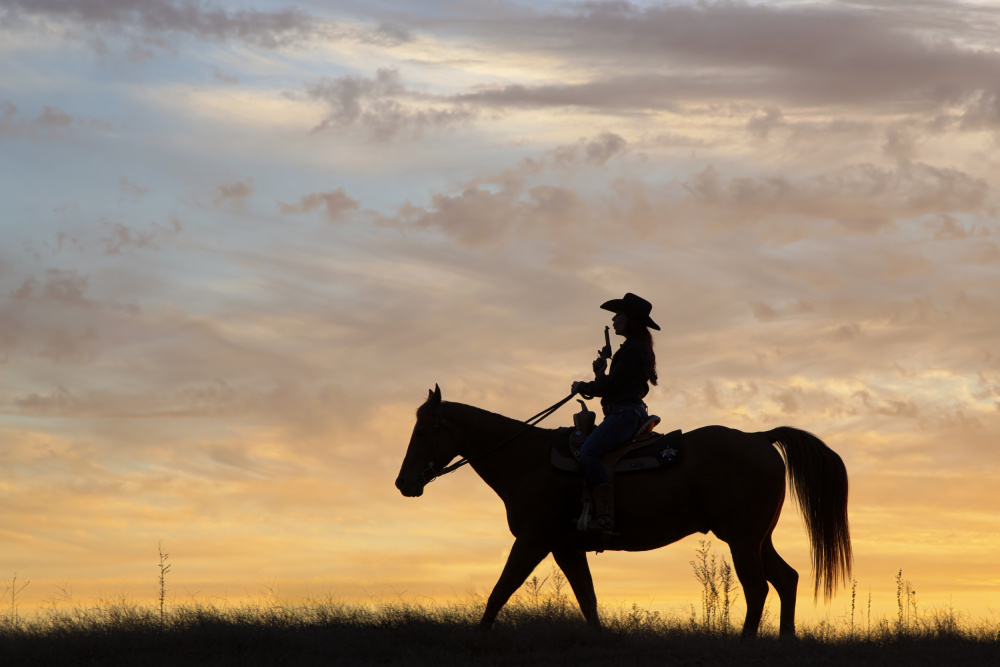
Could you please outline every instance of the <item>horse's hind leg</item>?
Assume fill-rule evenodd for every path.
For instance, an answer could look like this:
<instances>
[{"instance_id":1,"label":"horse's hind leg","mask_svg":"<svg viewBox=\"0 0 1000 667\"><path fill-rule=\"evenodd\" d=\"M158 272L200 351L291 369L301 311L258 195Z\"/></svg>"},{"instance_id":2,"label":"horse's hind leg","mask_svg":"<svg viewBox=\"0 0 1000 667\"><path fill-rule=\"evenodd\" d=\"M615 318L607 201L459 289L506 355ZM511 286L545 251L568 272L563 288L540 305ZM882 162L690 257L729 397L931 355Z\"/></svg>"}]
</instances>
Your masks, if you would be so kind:
<instances>
[{"instance_id":1,"label":"horse's hind leg","mask_svg":"<svg viewBox=\"0 0 1000 667\"><path fill-rule=\"evenodd\" d=\"M798 573L782 559L773 546L770 533L764 540L761 551L761 555L766 578L774 587L780 599L780 619L779 634L783 637L795 637L795 611L797 591Z\"/></svg>"},{"instance_id":2,"label":"horse's hind leg","mask_svg":"<svg viewBox=\"0 0 1000 667\"><path fill-rule=\"evenodd\" d=\"M570 548L553 551L553 556L557 564L563 571L575 595L585 619L593 628L600 629L601 626L597 610L597 603L595 590L587 558L586 552Z\"/></svg>"},{"instance_id":3,"label":"horse's hind leg","mask_svg":"<svg viewBox=\"0 0 1000 667\"><path fill-rule=\"evenodd\" d=\"M516 539L512 547L503 571L497 583L490 594L479 628L488 630L493 624L499 612L513 594L524 582L534 569L550 553L547 548L522 539Z\"/></svg>"},{"instance_id":4,"label":"horse's hind leg","mask_svg":"<svg viewBox=\"0 0 1000 667\"><path fill-rule=\"evenodd\" d=\"M742 540L737 542L731 540L730 545L733 561L737 576L743 588L747 609L747 613L741 635L743 639L751 639L756 638L763 612L766 597L769 589L765 576L761 556L760 542L752 540Z\"/></svg>"}]
</instances>

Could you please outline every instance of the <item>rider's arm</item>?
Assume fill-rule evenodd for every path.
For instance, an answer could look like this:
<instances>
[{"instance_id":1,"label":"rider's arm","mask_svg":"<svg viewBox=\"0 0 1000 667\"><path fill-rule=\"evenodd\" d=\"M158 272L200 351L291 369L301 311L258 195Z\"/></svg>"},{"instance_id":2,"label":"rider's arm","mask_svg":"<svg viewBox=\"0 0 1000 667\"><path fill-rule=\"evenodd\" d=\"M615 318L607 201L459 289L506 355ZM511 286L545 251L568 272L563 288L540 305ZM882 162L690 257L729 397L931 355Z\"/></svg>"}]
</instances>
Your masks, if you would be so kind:
<instances>
[{"instance_id":1,"label":"rider's arm","mask_svg":"<svg viewBox=\"0 0 1000 667\"><path fill-rule=\"evenodd\" d=\"M598 397L602 397L615 394L622 391L629 379L638 376L642 377L644 372L642 360L636 350L624 345L613 358L608 374L599 376L593 382L581 383L580 392L587 395Z\"/></svg>"}]
</instances>

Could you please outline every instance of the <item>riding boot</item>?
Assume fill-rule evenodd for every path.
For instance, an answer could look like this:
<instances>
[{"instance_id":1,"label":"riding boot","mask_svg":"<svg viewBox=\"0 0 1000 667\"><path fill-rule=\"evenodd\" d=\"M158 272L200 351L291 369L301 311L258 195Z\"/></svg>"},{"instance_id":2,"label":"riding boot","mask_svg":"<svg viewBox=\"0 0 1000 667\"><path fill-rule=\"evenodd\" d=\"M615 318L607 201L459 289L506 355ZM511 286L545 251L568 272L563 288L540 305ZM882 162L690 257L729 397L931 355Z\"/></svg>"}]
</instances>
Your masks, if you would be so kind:
<instances>
[{"instance_id":1,"label":"riding boot","mask_svg":"<svg viewBox=\"0 0 1000 667\"><path fill-rule=\"evenodd\" d=\"M595 487L593 491L594 505L594 515L597 523L604 532L611 532L614 525L614 489L612 483L602 483Z\"/></svg>"}]
</instances>

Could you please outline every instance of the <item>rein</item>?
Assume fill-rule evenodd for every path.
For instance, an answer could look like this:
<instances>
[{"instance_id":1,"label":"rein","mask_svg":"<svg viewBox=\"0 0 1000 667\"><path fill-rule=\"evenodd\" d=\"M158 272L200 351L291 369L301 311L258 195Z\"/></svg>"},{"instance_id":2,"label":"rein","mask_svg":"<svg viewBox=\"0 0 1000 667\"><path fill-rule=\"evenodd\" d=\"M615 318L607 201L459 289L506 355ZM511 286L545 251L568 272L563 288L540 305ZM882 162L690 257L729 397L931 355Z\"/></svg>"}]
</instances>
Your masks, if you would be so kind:
<instances>
[{"instance_id":1,"label":"rein","mask_svg":"<svg viewBox=\"0 0 1000 667\"><path fill-rule=\"evenodd\" d=\"M421 473L420 478L425 485L437 478L453 471L469 463L472 458L477 459L495 451L515 440L533 427L552 414L570 400L576 394L571 394L560 401L539 413L525 420L525 427L513 436L493 447L472 457L463 457L458 461L445 467L439 471L434 471L434 462L430 461L426 469ZM439 404L435 413L434 434L434 444L436 445L442 422L443 407Z\"/></svg>"}]
</instances>

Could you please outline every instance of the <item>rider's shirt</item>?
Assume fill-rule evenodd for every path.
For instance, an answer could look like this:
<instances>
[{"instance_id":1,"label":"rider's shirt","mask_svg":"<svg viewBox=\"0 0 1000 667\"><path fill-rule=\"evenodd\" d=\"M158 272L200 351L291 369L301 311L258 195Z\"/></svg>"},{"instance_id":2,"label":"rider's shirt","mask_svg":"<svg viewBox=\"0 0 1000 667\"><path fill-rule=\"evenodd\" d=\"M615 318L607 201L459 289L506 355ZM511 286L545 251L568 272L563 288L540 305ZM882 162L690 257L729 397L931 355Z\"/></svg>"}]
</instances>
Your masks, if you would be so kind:
<instances>
[{"instance_id":1,"label":"rider's shirt","mask_svg":"<svg viewBox=\"0 0 1000 667\"><path fill-rule=\"evenodd\" d=\"M606 415L612 407L619 404L640 403L649 391L648 381L652 365L649 351L645 343L639 340L626 340L613 356L608 373L604 376L583 384L580 389L581 393L601 398L602 408Z\"/></svg>"}]
</instances>

